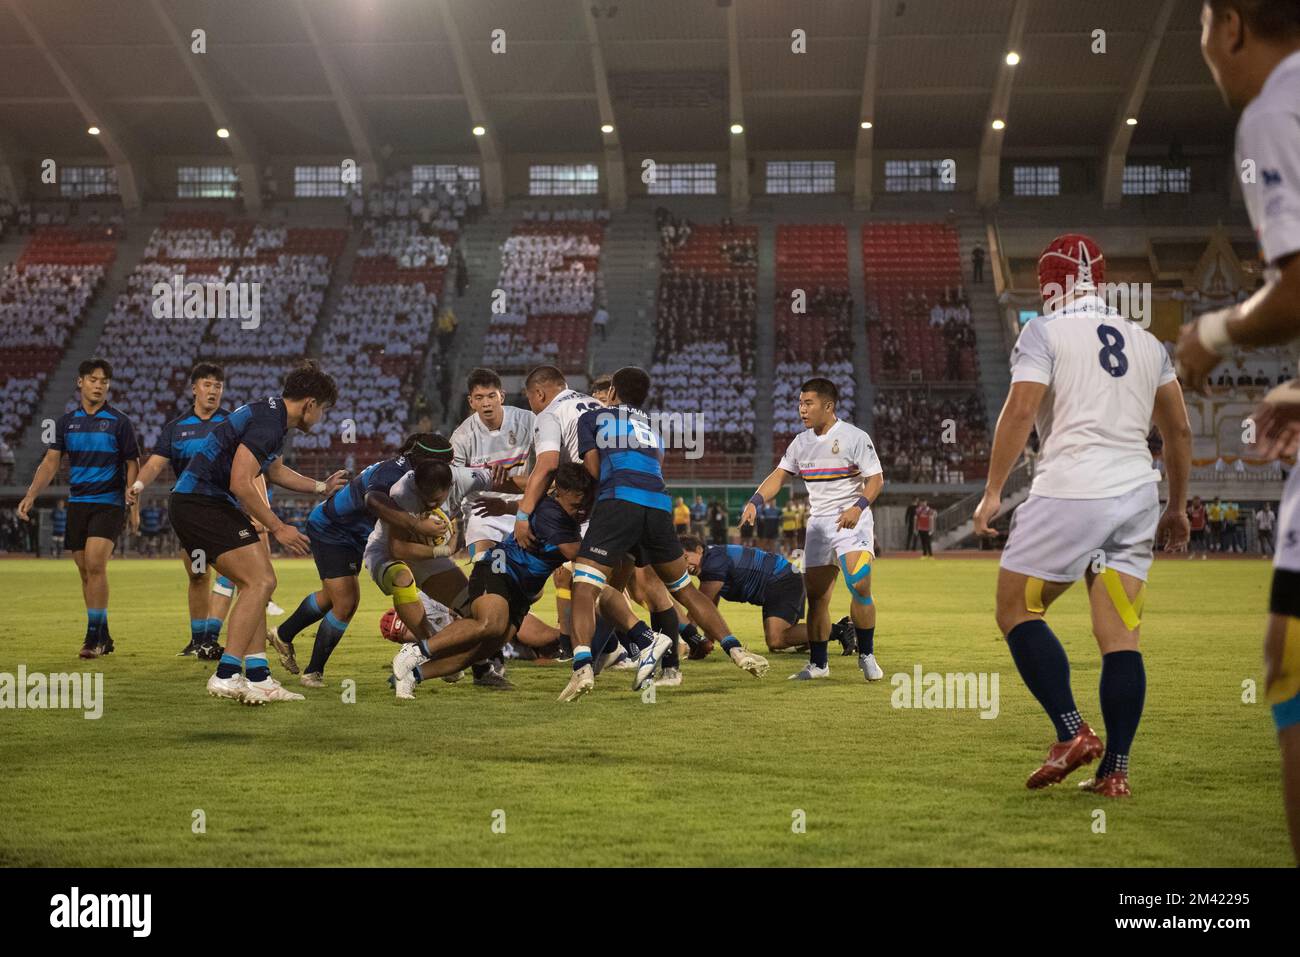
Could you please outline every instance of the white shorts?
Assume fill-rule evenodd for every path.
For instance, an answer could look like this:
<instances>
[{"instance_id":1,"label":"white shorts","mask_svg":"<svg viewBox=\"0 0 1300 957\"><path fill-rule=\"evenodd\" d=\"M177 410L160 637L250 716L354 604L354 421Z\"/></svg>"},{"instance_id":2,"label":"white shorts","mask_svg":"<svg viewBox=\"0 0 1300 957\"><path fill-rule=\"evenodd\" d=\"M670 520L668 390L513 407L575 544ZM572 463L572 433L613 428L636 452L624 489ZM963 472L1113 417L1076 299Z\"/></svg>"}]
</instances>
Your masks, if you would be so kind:
<instances>
[{"instance_id":1,"label":"white shorts","mask_svg":"<svg viewBox=\"0 0 1300 957\"><path fill-rule=\"evenodd\" d=\"M1062 583L1078 581L1099 557L1109 568L1145 581L1153 559L1153 544L1161 510L1157 483L1151 482L1114 497L1097 499L1065 499L1031 495L1014 513L1007 542L1000 563L1006 570L1049 581Z\"/></svg>"},{"instance_id":2,"label":"white shorts","mask_svg":"<svg viewBox=\"0 0 1300 957\"><path fill-rule=\"evenodd\" d=\"M1273 564L1275 569L1296 572L1300 572L1300 463L1291 472L1284 487L1282 499L1278 511L1278 518L1275 535L1275 551Z\"/></svg>"},{"instance_id":3,"label":"white shorts","mask_svg":"<svg viewBox=\"0 0 1300 957\"><path fill-rule=\"evenodd\" d=\"M871 510L866 508L855 526L850 529L837 529L838 516L809 517L806 528L803 564L805 568L837 565L839 558L853 552L866 551L874 555L874 520Z\"/></svg>"},{"instance_id":4,"label":"white shorts","mask_svg":"<svg viewBox=\"0 0 1300 957\"><path fill-rule=\"evenodd\" d=\"M420 598L425 614L435 633L439 632L454 620L452 612L445 606L431 598L421 592Z\"/></svg>"},{"instance_id":5,"label":"white shorts","mask_svg":"<svg viewBox=\"0 0 1300 957\"><path fill-rule=\"evenodd\" d=\"M401 560L395 558L382 544L368 544L364 553L364 562L373 580L382 590L384 573L390 565ZM432 576L458 567L451 557L440 557L426 560L402 562L411 570L417 586L421 585Z\"/></svg>"},{"instance_id":6,"label":"white shorts","mask_svg":"<svg viewBox=\"0 0 1300 957\"><path fill-rule=\"evenodd\" d=\"M515 515L485 516L471 513L467 521L464 542L467 548L480 541L488 541L498 545L513 533L515 524ZM477 560L487 551L485 549L472 556Z\"/></svg>"}]
</instances>

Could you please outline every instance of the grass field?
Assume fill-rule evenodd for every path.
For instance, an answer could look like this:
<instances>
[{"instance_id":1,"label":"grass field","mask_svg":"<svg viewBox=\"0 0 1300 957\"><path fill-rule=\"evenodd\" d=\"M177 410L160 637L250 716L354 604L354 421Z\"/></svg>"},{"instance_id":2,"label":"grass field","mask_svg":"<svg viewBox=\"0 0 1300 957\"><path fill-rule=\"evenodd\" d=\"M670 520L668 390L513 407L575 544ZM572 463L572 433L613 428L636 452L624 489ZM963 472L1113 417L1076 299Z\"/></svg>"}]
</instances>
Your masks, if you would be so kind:
<instances>
[{"instance_id":1,"label":"grass field","mask_svg":"<svg viewBox=\"0 0 1300 957\"><path fill-rule=\"evenodd\" d=\"M1063 865L1287 866L1291 863L1282 814L1276 747L1267 705L1242 703L1242 681L1261 678L1260 646L1270 572L1263 561L1159 561L1153 572L1143 639L1149 686L1146 709L1132 757L1133 800L1109 803L1076 792L1074 780L1043 793L1022 786L1052 739L1050 724L1022 685L992 623L995 562L973 558L930 562L885 558L874 570L880 617L876 650L887 680L869 686L834 644L829 681L786 682L803 660L774 654L768 677L756 682L720 656L687 664L682 688L658 690L654 704L629 691L626 671L600 677L594 694L571 706L556 703L568 665L512 664L513 694L439 682L422 686L415 702L396 702L385 682L393 646L378 637L377 620L387 602L367 581L358 618L330 664L327 689L305 692L309 700L254 709L207 697L203 686L212 664L173 657L187 636L183 575L174 560L112 563L110 621L118 652L98 662L77 661L85 621L71 561L0 561L0 672L103 671L105 712L94 722L73 711L0 710L0 865ZM891 708L891 676L919 664L927 672L1000 672L1000 712L992 721L973 711ZM1099 657L1088 630L1081 588L1060 600L1050 619L1072 656L1074 689L1082 712L1102 732L1097 697ZM278 602L291 609L315 581L308 561L280 561ZM733 628L751 648L762 649L756 608L723 605ZM340 680L356 680L356 703L341 701ZM206 833L193 833L194 811L205 813ZM1105 810L1105 833L1094 833L1097 807ZM494 811L504 812L505 833L493 831ZM804 834L793 828L798 810L806 817ZM549 594L538 609L554 615Z\"/></svg>"}]
</instances>

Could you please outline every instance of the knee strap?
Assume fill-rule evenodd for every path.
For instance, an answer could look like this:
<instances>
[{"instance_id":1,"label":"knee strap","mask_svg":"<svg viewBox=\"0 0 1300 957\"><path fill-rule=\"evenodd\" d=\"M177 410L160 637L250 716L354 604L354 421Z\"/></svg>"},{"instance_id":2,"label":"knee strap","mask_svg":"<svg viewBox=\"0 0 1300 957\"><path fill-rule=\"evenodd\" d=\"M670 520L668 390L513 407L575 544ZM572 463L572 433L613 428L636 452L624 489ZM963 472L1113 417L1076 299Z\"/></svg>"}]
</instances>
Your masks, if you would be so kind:
<instances>
[{"instance_id":1,"label":"knee strap","mask_svg":"<svg viewBox=\"0 0 1300 957\"><path fill-rule=\"evenodd\" d=\"M1028 577L1025 586L1025 607L1028 612L1039 614L1044 614L1046 610L1042 596L1045 582L1042 578Z\"/></svg>"},{"instance_id":2,"label":"knee strap","mask_svg":"<svg viewBox=\"0 0 1300 957\"><path fill-rule=\"evenodd\" d=\"M414 580L414 576L406 562L391 562L384 570L382 578L382 587L384 592L393 598L395 604L407 604L420 603L419 590ZM394 583L397 576L403 570L412 578L410 585L398 586Z\"/></svg>"},{"instance_id":3,"label":"knee strap","mask_svg":"<svg viewBox=\"0 0 1300 957\"><path fill-rule=\"evenodd\" d=\"M869 552L863 551L859 555L855 568L851 571L848 566L845 555L839 558L839 563L844 575L844 580L850 592L851 599L858 604L867 605L874 604L871 596L863 596L855 588L856 583L871 574L871 556Z\"/></svg>"},{"instance_id":4,"label":"knee strap","mask_svg":"<svg viewBox=\"0 0 1300 957\"><path fill-rule=\"evenodd\" d=\"M666 584L670 593L676 593L691 584L689 573L683 573L678 579L671 583Z\"/></svg>"},{"instance_id":5,"label":"knee strap","mask_svg":"<svg viewBox=\"0 0 1300 957\"><path fill-rule=\"evenodd\" d=\"M212 593L226 597L233 597L235 588L232 582L224 576L218 576L213 586Z\"/></svg>"},{"instance_id":6,"label":"knee strap","mask_svg":"<svg viewBox=\"0 0 1300 957\"><path fill-rule=\"evenodd\" d=\"M1273 679L1266 689L1266 700L1275 707L1275 717L1277 712L1277 707L1282 706L1290 699L1296 712L1291 723L1300 722L1300 704L1294 703L1300 695L1300 618L1289 616L1286 620L1286 630L1284 635L1282 655Z\"/></svg>"},{"instance_id":7,"label":"knee strap","mask_svg":"<svg viewBox=\"0 0 1300 957\"><path fill-rule=\"evenodd\" d=\"M1130 630L1136 630L1141 625L1141 615L1145 600L1146 584L1142 584L1137 594L1132 601L1128 599L1118 572L1111 568L1106 568L1099 574L1110 599L1120 616L1126 628Z\"/></svg>"},{"instance_id":8,"label":"knee strap","mask_svg":"<svg viewBox=\"0 0 1300 957\"><path fill-rule=\"evenodd\" d=\"M571 588L561 588L557 587L556 592L557 598L564 600L571 600L572 596Z\"/></svg>"},{"instance_id":9,"label":"knee strap","mask_svg":"<svg viewBox=\"0 0 1300 957\"><path fill-rule=\"evenodd\" d=\"M576 564L573 573L573 583L576 585L580 583L593 585L598 589L603 589L607 584L606 575L595 568L584 564Z\"/></svg>"}]
</instances>

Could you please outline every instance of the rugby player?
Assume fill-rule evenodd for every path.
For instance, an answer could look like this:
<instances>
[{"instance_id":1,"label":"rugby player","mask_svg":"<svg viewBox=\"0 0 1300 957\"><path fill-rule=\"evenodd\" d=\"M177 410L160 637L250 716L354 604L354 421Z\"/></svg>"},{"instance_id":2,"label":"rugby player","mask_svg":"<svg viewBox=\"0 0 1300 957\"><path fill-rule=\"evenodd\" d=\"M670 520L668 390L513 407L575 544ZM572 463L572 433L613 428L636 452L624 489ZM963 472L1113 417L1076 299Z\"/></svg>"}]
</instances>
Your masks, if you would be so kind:
<instances>
[{"instance_id":1,"label":"rugby player","mask_svg":"<svg viewBox=\"0 0 1300 957\"><path fill-rule=\"evenodd\" d=\"M574 570L573 621L573 675L558 700L571 701L590 691L594 683L592 641L596 625L596 605L608 583L615 587L607 590L625 608L622 590L630 570L624 559L630 555L638 567L652 565L657 575L713 640L719 641L737 666L759 678L767 671L767 660L742 648L716 608L691 582L672 523L671 502L662 480L662 443L649 427L649 419L640 408L650 392L650 378L644 370L628 366L614 373L611 406L588 409L574 423L578 455L598 486L595 505ZM649 680L666 652L675 648L678 633L674 627L670 635L653 631L648 642L631 635L640 652L633 689ZM610 613L611 624L619 624L618 616Z\"/></svg>"},{"instance_id":2,"label":"rugby player","mask_svg":"<svg viewBox=\"0 0 1300 957\"><path fill-rule=\"evenodd\" d=\"M534 544L527 548L520 546L511 534L476 563L470 577L468 614L450 623L433 638L405 644L393 659L395 695L400 699L414 698L414 686L423 680L454 675L470 663L498 654L518 629L557 566L576 557L582 540L579 525L589 508L594 482L585 469L575 463L565 463L557 469L554 481L555 492L540 501L529 519Z\"/></svg>"},{"instance_id":3,"label":"rugby player","mask_svg":"<svg viewBox=\"0 0 1300 957\"><path fill-rule=\"evenodd\" d=\"M398 455L369 465L334 494L314 507L308 518L307 533L321 588L307 595L284 623L269 630L268 637L283 667L292 674L300 673L292 640L306 627L319 622L310 661L299 682L306 687L323 687L324 665L345 634L360 601L359 576L366 544L378 517L414 536L440 536L447 531L447 522L439 516L420 517L401 508L388 494L393 485L414 468L431 459L434 449L420 440L429 436L418 434L408 437Z\"/></svg>"},{"instance_id":4,"label":"rugby player","mask_svg":"<svg viewBox=\"0 0 1300 957\"><path fill-rule=\"evenodd\" d=\"M109 630L107 565L126 521L125 491L135 481L139 467L139 449L133 424L122 412L106 402L112 379L112 367L108 361L94 357L79 364L77 385L80 395L77 408L56 420L53 438L16 510L20 520L31 522L30 512L38 496L57 475L64 455L68 457L70 490L64 545L71 552L80 576L87 617L85 639L78 656L88 660L113 652L115 647Z\"/></svg>"},{"instance_id":5,"label":"rugby player","mask_svg":"<svg viewBox=\"0 0 1300 957\"><path fill-rule=\"evenodd\" d=\"M221 406L225 377L224 369L215 363L199 362L192 367L190 377L193 404L191 410L172 419L163 426L154 449L141 468L137 479L126 492L127 506L136 507L142 492L154 482L165 466L170 465L177 479L183 473L190 460L214 428L226 420L230 412ZM223 618L213 614L211 606L214 600L211 571L206 562L196 565L183 550L180 555L188 580L187 596L190 621L190 639L177 656L194 656L208 660L217 660L222 652L218 642Z\"/></svg>"},{"instance_id":6,"label":"rugby player","mask_svg":"<svg viewBox=\"0 0 1300 957\"><path fill-rule=\"evenodd\" d=\"M1201 52L1229 107L1241 111L1236 141L1237 169L1255 173L1242 179L1243 197L1266 264L1264 285L1246 301L1204 316L1183 328L1176 355L1180 373L1188 387L1202 391L1214 366L1235 346L1256 347L1294 342L1300 334L1300 4L1294 0L1208 0L1202 6ZM1265 644L1267 699L1272 705L1282 759L1284 796L1294 854L1300 862L1300 468L1292 468L1278 513L1278 535ZM1273 390L1253 413L1261 458L1294 456L1300 443L1300 380L1293 380L1287 389Z\"/></svg>"},{"instance_id":7,"label":"rugby player","mask_svg":"<svg viewBox=\"0 0 1300 957\"><path fill-rule=\"evenodd\" d=\"M806 596L803 575L781 555L741 545L707 545L695 536L682 536L680 540L689 573L699 578L701 593L716 604L721 599L762 607L765 642L769 650L776 651L798 647L808 643L807 627L799 623L805 612ZM802 680L812 677L806 667L790 678Z\"/></svg>"},{"instance_id":8,"label":"rugby player","mask_svg":"<svg viewBox=\"0 0 1300 957\"><path fill-rule=\"evenodd\" d=\"M877 615L871 588L871 564L874 552L874 519L870 508L884 486L883 470L869 434L836 416L838 389L830 380L816 376L801 384L797 409L806 430L793 438L776 469L765 478L742 511L741 525L755 523L758 509L775 500L787 477L798 476L807 484L810 514L807 526L803 560L805 584L809 606L807 632L810 662L796 677L802 680L829 677L828 644L832 634L829 599L841 568L851 597L850 614L855 632L859 667L867 681L877 681L884 676L873 652Z\"/></svg>"},{"instance_id":9,"label":"rugby player","mask_svg":"<svg viewBox=\"0 0 1300 957\"><path fill-rule=\"evenodd\" d=\"M1146 580L1157 540L1172 550L1185 549L1190 531L1186 513L1191 437L1182 391L1164 347L1153 335L1111 310L1097 293L1106 267L1100 247L1089 237L1071 233L1054 239L1039 259L1039 280L1045 312L1025 325L1011 355L1012 384L996 426L985 492L974 515L976 533L989 536L1000 508L1003 486L1036 425L1041 449L1028 499L1015 510L998 577L996 618L1020 675L1055 725L1057 738L1043 764L1028 777L1027 786L1034 790L1060 782L1080 766L1102 757L1096 777L1083 784L1096 795L1116 798L1130 795L1127 763L1145 698L1146 677L1139 641ZM1053 602L1081 577L1087 582L1093 632L1102 655L1100 702L1107 738L1106 747L1081 716L1072 695L1068 657L1044 616ZM1160 472L1154 468L1147 438L1153 420L1161 435L1170 496L1162 514L1159 496Z\"/></svg>"},{"instance_id":10,"label":"rugby player","mask_svg":"<svg viewBox=\"0 0 1300 957\"><path fill-rule=\"evenodd\" d=\"M191 561L209 563L238 587L243 597L231 611L226 649L207 685L208 694L254 704L288 700L303 700L303 696L283 688L271 675L265 653L265 606L275 589L276 577L270 558L252 522L256 519L290 555L306 556L311 546L304 534L275 516L256 480L260 474L287 490L329 496L349 482L347 472L339 470L323 481L308 478L287 467L279 457L289 429L311 432L338 398L336 383L314 361L306 360L287 374L281 393L240 407L207 436L176 483L168 505L173 527Z\"/></svg>"}]
</instances>

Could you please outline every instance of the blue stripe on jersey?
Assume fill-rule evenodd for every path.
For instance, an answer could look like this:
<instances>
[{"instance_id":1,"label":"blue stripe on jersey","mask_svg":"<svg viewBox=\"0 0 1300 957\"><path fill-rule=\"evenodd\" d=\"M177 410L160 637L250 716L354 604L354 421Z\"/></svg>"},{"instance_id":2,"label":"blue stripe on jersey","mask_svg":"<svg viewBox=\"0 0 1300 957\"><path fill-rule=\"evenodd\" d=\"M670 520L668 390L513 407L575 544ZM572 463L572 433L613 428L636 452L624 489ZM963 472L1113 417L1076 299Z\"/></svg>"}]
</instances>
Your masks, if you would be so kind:
<instances>
[{"instance_id":1,"label":"blue stripe on jersey","mask_svg":"<svg viewBox=\"0 0 1300 957\"><path fill-rule=\"evenodd\" d=\"M351 479L349 483L325 501L315 506L309 516L309 529L316 540L364 547L365 541L374 527L375 517L365 503L366 495L373 491L388 493L393 485L409 470L409 464L403 456L371 464Z\"/></svg>"},{"instance_id":2,"label":"blue stripe on jersey","mask_svg":"<svg viewBox=\"0 0 1300 957\"><path fill-rule=\"evenodd\" d=\"M287 433L287 413L281 397L274 396L239 407L212 430L187 465L174 488L176 493L200 495L222 499L237 505L237 500L229 490L231 467L239 445L247 446L257 459L262 473L278 457Z\"/></svg>"},{"instance_id":3,"label":"blue stripe on jersey","mask_svg":"<svg viewBox=\"0 0 1300 957\"><path fill-rule=\"evenodd\" d=\"M116 435L111 432L68 432L64 439L65 449L70 452L101 452L116 453L118 448Z\"/></svg>"},{"instance_id":4,"label":"blue stripe on jersey","mask_svg":"<svg viewBox=\"0 0 1300 957\"><path fill-rule=\"evenodd\" d=\"M547 497L540 502L529 521L537 543L527 551L517 543L512 532L502 543L491 551L484 560L491 567L498 553L503 553L505 560L504 573L515 582L524 594L535 601L552 573L566 561L557 544L567 541L577 541L580 537L578 526L553 497Z\"/></svg>"},{"instance_id":5,"label":"blue stripe on jersey","mask_svg":"<svg viewBox=\"0 0 1300 957\"><path fill-rule=\"evenodd\" d=\"M163 427L153 454L162 455L168 459L176 476L180 476L186 469L193 458L203 446L207 438L216 427L227 419L231 413L225 409L217 409L207 420L190 411L170 421Z\"/></svg>"},{"instance_id":6,"label":"blue stripe on jersey","mask_svg":"<svg viewBox=\"0 0 1300 957\"><path fill-rule=\"evenodd\" d=\"M726 577L720 595L724 600L762 605L768 584L793 572L792 566L784 557L748 546L747 545L710 546L702 563L702 580L718 580L718 576L725 572Z\"/></svg>"},{"instance_id":7,"label":"blue stripe on jersey","mask_svg":"<svg viewBox=\"0 0 1300 957\"><path fill-rule=\"evenodd\" d=\"M106 482L111 481L118 471L116 464L100 466L71 466L70 471L70 483L78 485Z\"/></svg>"},{"instance_id":8,"label":"blue stripe on jersey","mask_svg":"<svg viewBox=\"0 0 1300 957\"><path fill-rule=\"evenodd\" d=\"M600 463L596 501L611 499L627 501L646 507L672 512L672 499L667 494L662 472L662 450L659 438L651 428L648 416L640 410L624 406L589 410L581 416L577 425L579 453L583 456L594 449L598 452Z\"/></svg>"},{"instance_id":9,"label":"blue stripe on jersey","mask_svg":"<svg viewBox=\"0 0 1300 957\"><path fill-rule=\"evenodd\" d=\"M68 499L69 503L83 503L104 504L124 506L123 492L102 492L91 494L78 494L70 495Z\"/></svg>"}]
</instances>

